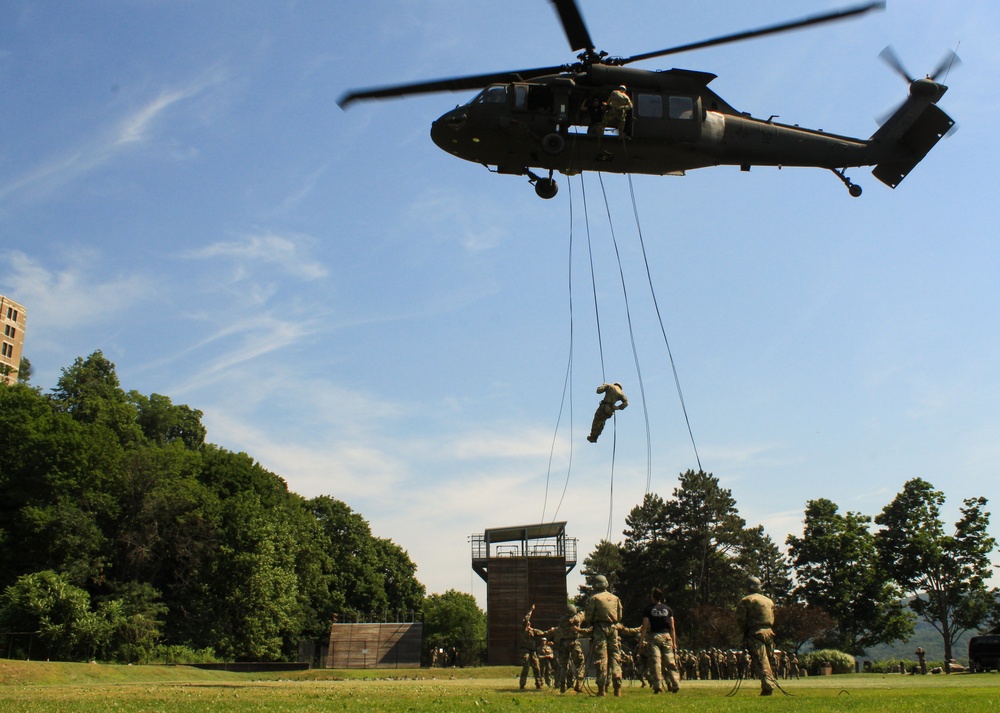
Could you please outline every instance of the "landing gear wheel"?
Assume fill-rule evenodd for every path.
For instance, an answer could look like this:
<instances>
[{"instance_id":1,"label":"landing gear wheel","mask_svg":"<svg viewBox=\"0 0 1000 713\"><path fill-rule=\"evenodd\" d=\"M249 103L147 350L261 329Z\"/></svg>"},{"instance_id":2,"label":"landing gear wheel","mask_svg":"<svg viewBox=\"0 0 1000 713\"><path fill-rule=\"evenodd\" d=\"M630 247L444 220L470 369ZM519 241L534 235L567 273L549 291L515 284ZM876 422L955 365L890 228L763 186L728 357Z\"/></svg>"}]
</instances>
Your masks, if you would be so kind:
<instances>
[{"instance_id":1,"label":"landing gear wheel","mask_svg":"<svg viewBox=\"0 0 1000 713\"><path fill-rule=\"evenodd\" d=\"M862 196L862 187L852 182L846 175L844 170L830 169L841 181L848 189L851 196L855 198Z\"/></svg>"},{"instance_id":2,"label":"landing gear wheel","mask_svg":"<svg viewBox=\"0 0 1000 713\"><path fill-rule=\"evenodd\" d=\"M543 150L550 155L555 155L561 153L565 147L565 140L563 136L557 133L551 133L542 138L541 145Z\"/></svg>"},{"instance_id":3,"label":"landing gear wheel","mask_svg":"<svg viewBox=\"0 0 1000 713\"><path fill-rule=\"evenodd\" d=\"M558 185L554 178L539 178L535 183L535 192L540 198L547 199L553 198L558 193Z\"/></svg>"}]
</instances>

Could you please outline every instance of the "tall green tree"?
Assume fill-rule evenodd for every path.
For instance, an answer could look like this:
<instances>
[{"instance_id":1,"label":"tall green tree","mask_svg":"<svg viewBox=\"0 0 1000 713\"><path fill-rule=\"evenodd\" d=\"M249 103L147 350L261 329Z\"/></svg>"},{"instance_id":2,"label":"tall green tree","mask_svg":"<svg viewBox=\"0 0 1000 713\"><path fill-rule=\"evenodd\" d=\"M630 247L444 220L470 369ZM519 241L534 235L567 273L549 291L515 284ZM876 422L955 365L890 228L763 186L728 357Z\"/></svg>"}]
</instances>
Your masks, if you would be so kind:
<instances>
[{"instance_id":1,"label":"tall green tree","mask_svg":"<svg viewBox=\"0 0 1000 713\"><path fill-rule=\"evenodd\" d=\"M872 518L855 512L839 513L837 505L828 499L817 499L806 503L803 537L789 535L787 542L798 582L795 594L809 606L823 608L836 622L836 629L814 642L817 648L835 648L857 655L863 654L866 647L906 639L913 630L913 618L907 615L901 600L901 592L879 560L874 537L869 528Z\"/></svg>"},{"instance_id":2,"label":"tall green tree","mask_svg":"<svg viewBox=\"0 0 1000 713\"><path fill-rule=\"evenodd\" d=\"M451 589L442 594L431 594L423 600L424 630L425 643L430 647L444 648L447 652L453 648L457 649L460 663L464 665L477 665L481 662L486 642L486 614L479 607L474 596Z\"/></svg>"},{"instance_id":3,"label":"tall green tree","mask_svg":"<svg viewBox=\"0 0 1000 713\"><path fill-rule=\"evenodd\" d=\"M287 527L273 511L264 508L256 494L245 492L228 499L223 505L225 526L220 534L222 539L207 577L202 606L212 613L210 645L226 659L244 661L269 661L281 659L283 654L289 653L298 630L297 581L294 566L294 545Z\"/></svg>"},{"instance_id":4,"label":"tall green tree","mask_svg":"<svg viewBox=\"0 0 1000 713\"><path fill-rule=\"evenodd\" d=\"M939 512L945 500L944 494L922 479L916 478L907 482L903 489L874 521L883 528L874 537L883 565L909 596L909 607L937 630L942 637L946 662L953 659L953 646L966 631L978 629L987 620L999 590L988 588L987 583L993 569L990 557L997 542L988 533L990 513L985 510L987 502L983 497L965 499L952 534L947 534Z\"/></svg>"},{"instance_id":5,"label":"tall green tree","mask_svg":"<svg viewBox=\"0 0 1000 713\"><path fill-rule=\"evenodd\" d=\"M158 394L153 394L147 397L132 389L128 395L128 400L136 408L136 420L147 440L163 445L178 442L190 449L198 449L205 443L206 429L201 422L202 412L191 408L186 405L174 405L169 397Z\"/></svg>"},{"instance_id":6,"label":"tall green tree","mask_svg":"<svg viewBox=\"0 0 1000 713\"><path fill-rule=\"evenodd\" d=\"M607 540L601 540L592 552L584 558L581 568L581 573L584 577L584 584L578 586L578 593L575 599L578 606L583 606L593 589L593 582L595 577L602 575L608 580L609 588L612 592L621 592L620 582L623 566L622 552L618 545Z\"/></svg>"},{"instance_id":7,"label":"tall green tree","mask_svg":"<svg viewBox=\"0 0 1000 713\"><path fill-rule=\"evenodd\" d=\"M142 435L137 420L137 411L120 385L115 366L101 351L96 351L85 359L78 357L72 366L64 369L51 396L58 408L72 415L78 422L106 428L113 432L123 447L141 441Z\"/></svg>"},{"instance_id":8,"label":"tall green tree","mask_svg":"<svg viewBox=\"0 0 1000 713\"><path fill-rule=\"evenodd\" d=\"M420 610L425 592L406 550L391 541L374 536L366 520L343 503L327 496L309 501L289 491L286 482L244 453L234 453L206 442L201 412L157 394L147 396L122 390L113 364L97 352L65 369L51 396L23 384L0 384L0 591L44 570L55 579L30 583L34 589L81 591L94 606L82 609L71 632L73 654L134 660L148 654L157 642L200 649L214 646L222 657L268 659L294 655L299 638L325 638L334 614L381 615Z\"/></svg>"}]
</instances>

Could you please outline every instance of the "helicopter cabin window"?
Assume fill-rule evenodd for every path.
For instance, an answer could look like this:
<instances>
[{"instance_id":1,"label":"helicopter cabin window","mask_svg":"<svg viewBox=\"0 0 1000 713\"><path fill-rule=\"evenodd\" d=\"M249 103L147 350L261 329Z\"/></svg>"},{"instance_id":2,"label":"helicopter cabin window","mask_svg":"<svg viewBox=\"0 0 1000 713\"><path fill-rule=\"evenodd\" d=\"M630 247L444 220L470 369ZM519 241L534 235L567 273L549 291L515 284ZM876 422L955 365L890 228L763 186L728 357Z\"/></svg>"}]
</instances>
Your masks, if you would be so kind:
<instances>
[{"instance_id":1,"label":"helicopter cabin window","mask_svg":"<svg viewBox=\"0 0 1000 713\"><path fill-rule=\"evenodd\" d=\"M694 98L686 96L670 96L668 100L669 112L670 119L676 119L689 120L694 118Z\"/></svg>"},{"instance_id":2,"label":"helicopter cabin window","mask_svg":"<svg viewBox=\"0 0 1000 713\"><path fill-rule=\"evenodd\" d=\"M637 116L644 118L663 118L663 99L661 95L647 94L638 94L637 99L636 110Z\"/></svg>"},{"instance_id":3,"label":"helicopter cabin window","mask_svg":"<svg viewBox=\"0 0 1000 713\"><path fill-rule=\"evenodd\" d=\"M489 87L480 95L482 103L491 104L505 104L507 100L507 89L506 85L493 85Z\"/></svg>"},{"instance_id":4,"label":"helicopter cabin window","mask_svg":"<svg viewBox=\"0 0 1000 713\"><path fill-rule=\"evenodd\" d=\"M525 85L515 85L514 88L515 101L514 105L516 110L525 111L528 107L528 87Z\"/></svg>"}]
</instances>

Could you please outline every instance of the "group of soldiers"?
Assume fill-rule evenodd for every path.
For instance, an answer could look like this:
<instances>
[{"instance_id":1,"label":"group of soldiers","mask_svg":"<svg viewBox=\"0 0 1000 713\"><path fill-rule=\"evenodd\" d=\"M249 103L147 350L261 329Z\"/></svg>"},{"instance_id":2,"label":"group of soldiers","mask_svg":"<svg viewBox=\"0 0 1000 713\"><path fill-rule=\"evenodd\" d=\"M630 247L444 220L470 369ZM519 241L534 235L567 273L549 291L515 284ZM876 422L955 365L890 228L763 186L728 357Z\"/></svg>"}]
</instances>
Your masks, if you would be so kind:
<instances>
[{"instance_id":1,"label":"group of soldiers","mask_svg":"<svg viewBox=\"0 0 1000 713\"><path fill-rule=\"evenodd\" d=\"M442 647L431 647L430 652L430 668L441 667L441 668L450 667L456 667L460 665L459 653L457 647L452 647L449 651Z\"/></svg>"},{"instance_id":2,"label":"group of soldiers","mask_svg":"<svg viewBox=\"0 0 1000 713\"><path fill-rule=\"evenodd\" d=\"M682 649L678 649L675 655L681 680L737 680L750 678L752 674L752 660L748 650L743 650L710 648L698 651ZM641 681L643 686L649 681L645 643L641 642L623 657L623 678ZM802 672L797 655L775 650L771 659L771 666L777 679L799 679Z\"/></svg>"},{"instance_id":3,"label":"group of soldiers","mask_svg":"<svg viewBox=\"0 0 1000 713\"><path fill-rule=\"evenodd\" d=\"M762 696L771 695L778 678L799 677L799 665L796 655L787 656L773 647L773 602L762 593L760 579L748 577L749 594L737 605L736 617L743 634L744 649L740 651L703 650L697 653L676 649L676 629L672 610L663 602L663 592L657 588L652 590L649 603L642 612L642 625L632 628L623 626L621 600L608 590L608 582L604 576L596 576L592 592L582 612L570 603L556 626L544 631L531 626L534 604L523 619L519 643L521 665L520 688L525 689L530 671L534 675L536 688L555 686L563 693L570 688L579 693L583 690L586 662L580 637L589 637L598 697L610 692L620 697L624 674L649 683L655 694L665 691L678 693L681 680L707 680L760 678ZM624 637L638 637L638 644L630 651L626 651Z\"/></svg>"}]
</instances>

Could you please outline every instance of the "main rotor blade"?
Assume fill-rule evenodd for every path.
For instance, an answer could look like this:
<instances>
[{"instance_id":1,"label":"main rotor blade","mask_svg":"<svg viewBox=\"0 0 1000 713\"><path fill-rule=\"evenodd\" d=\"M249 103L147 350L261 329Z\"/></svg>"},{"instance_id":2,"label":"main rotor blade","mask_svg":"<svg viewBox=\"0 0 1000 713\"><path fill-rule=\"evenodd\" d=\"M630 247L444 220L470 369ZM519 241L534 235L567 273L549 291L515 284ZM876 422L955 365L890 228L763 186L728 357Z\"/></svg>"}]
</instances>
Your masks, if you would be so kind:
<instances>
[{"instance_id":1,"label":"main rotor blade","mask_svg":"<svg viewBox=\"0 0 1000 713\"><path fill-rule=\"evenodd\" d=\"M550 67L467 76L447 78L415 83L363 89L349 91L340 97L337 103L342 109L354 102L361 100L389 98L416 94L446 91L458 91L482 88L490 84L526 81L534 78L561 73L568 68L564 65Z\"/></svg>"},{"instance_id":2,"label":"main rotor blade","mask_svg":"<svg viewBox=\"0 0 1000 713\"><path fill-rule=\"evenodd\" d=\"M566 35L571 47L574 51L594 49L594 45L575 0L552 0L558 13Z\"/></svg>"},{"instance_id":3,"label":"main rotor blade","mask_svg":"<svg viewBox=\"0 0 1000 713\"><path fill-rule=\"evenodd\" d=\"M704 48L802 28L818 24L835 21L866 13L872 10L885 9L885 2L880 0L862 5L837 11L811 16L798 20L792 21L748 31L718 37L703 41L615 60L614 64L622 65L642 60Z\"/></svg>"}]
</instances>

